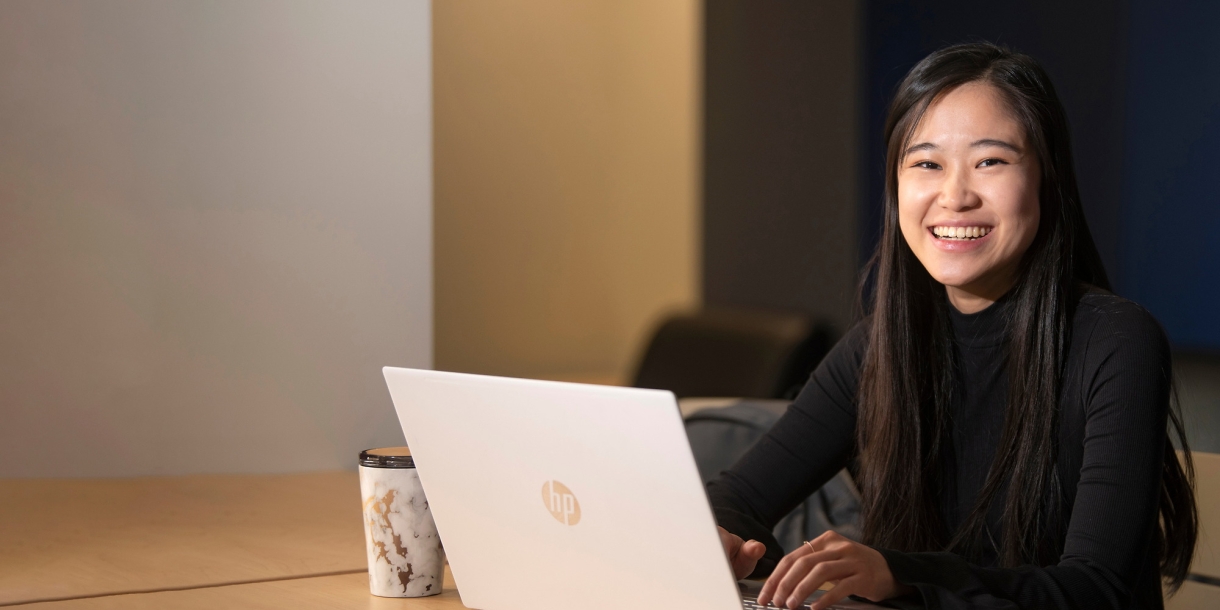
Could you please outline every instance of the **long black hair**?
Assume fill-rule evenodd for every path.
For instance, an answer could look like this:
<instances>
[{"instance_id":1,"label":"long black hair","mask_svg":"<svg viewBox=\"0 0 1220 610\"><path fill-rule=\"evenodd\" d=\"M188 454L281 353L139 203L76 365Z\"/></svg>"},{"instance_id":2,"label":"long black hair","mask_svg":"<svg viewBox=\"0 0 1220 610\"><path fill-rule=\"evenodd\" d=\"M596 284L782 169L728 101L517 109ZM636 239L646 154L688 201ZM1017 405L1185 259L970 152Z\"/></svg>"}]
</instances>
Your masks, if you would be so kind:
<instances>
[{"instance_id":1,"label":"long black hair","mask_svg":"<svg viewBox=\"0 0 1220 610\"><path fill-rule=\"evenodd\" d=\"M951 550L973 555L983 542L987 507L1006 489L1002 539L995 541L1002 566L1057 563L1066 533L1062 528L1063 492L1057 470L1058 397L1074 308L1086 284L1109 290L1109 282L1083 214L1072 159L1066 115L1046 73L1033 58L991 44L973 43L948 47L930 55L914 67L898 87L886 123L887 160L883 235L870 264L870 342L864 361L859 390L860 423L858 433L864 542L906 551ZM917 259L901 234L898 215L898 167L915 129L930 104L942 94L973 81L994 86L1022 126L1041 167L1040 224L1009 297L1008 342L1009 388L1004 428L988 478L970 515L956 532L948 532L936 504L942 449L949 440L947 407L952 399L955 369L947 295ZM1178 413L1171 407L1170 418L1185 455L1185 470L1167 441L1160 504L1159 548L1161 575L1174 589L1186 577L1195 542L1197 523L1192 487L1194 472Z\"/></svg>"}]
</instances>

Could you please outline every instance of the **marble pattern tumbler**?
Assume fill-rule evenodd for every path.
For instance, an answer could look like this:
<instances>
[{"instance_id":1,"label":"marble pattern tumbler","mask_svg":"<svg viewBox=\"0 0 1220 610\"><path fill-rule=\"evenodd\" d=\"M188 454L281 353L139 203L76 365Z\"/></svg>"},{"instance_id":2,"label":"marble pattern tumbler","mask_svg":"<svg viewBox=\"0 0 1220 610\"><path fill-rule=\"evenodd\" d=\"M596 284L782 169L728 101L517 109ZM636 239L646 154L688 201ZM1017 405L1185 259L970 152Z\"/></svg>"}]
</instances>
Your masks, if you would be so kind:
<instances>
[{"instance_id":1,"label":"marble pattern tumbler","mask_svg":"<svg viewBox=\"0 0 1220 610\"><path fill-rule=\"evenodd\" d=\"M440 594L442 586L444 556L439 536L409 451L406 446L366 450L360 454L359 473L367 548L371 594L384 597L419 597Z\"/></svg>"}]
</instances>

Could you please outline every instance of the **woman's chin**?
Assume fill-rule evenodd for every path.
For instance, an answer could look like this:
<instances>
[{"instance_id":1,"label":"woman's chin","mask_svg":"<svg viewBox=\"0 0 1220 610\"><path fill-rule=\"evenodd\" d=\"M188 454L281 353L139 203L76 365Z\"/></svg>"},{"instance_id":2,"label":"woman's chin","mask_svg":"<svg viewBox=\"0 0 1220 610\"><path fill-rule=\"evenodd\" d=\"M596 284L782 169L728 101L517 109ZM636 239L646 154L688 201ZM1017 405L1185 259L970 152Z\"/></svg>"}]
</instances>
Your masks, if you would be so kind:
<instances>
[{"instance_id":1,"label":"woman's chin","mask_svg":"<svg viewBox=\"0 0 1220 610\"><path fill-rule=\"evenodd\" d=\"M930 273L934 280L951 290L969 291L972 285L977 284L982 274L960 269L953 269Z\"/></svg>"}]
</instances>

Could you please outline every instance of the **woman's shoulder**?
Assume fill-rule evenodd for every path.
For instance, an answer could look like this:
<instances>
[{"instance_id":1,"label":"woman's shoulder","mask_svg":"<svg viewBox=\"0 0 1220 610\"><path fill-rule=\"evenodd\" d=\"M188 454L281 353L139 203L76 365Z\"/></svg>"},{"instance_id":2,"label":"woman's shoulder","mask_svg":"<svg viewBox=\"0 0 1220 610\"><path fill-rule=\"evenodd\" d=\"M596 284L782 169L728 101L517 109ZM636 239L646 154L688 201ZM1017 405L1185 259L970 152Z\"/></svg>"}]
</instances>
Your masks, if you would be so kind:
<instances>
[{"instance_id":1,"label":"woman's shoulder","mask_svg":"<svg viewBox=\"0 0 1220 610\"><path fill-rule=\"evenodd\" d=\"M1148 310L1135 302L1094 286L1086 285L1078 303L1075 318L1076 323L1097 324L1115 330L1146 331L1163 337L1164 333L1160 324Z\"/></svg>"},{"instance_id":2,"label":"woman's shoulder","mask_svg":"<svg viewBox=\"0 0 1220 610\"><path fill-rule=\"evenodd\" d=\"M856 321L843 335L831 350L837 357L856 366L862 361L870 340L872 316L868 315Z\"/></svg>"},{"instance_id":3,"label":"woman's shoulder","mask_svg":"<svg viewBox=\"0 0 1220 610\"><path fill-rule=\"evenodd\" d=\"M1073 322L1073 344L1079 344L1078 348L1087 349L1091 356L1100 356L1115 350L1125 352L1140 351L1155 359L1168 358L1169 346L1167 337L1161 325L1152 314L1138 303L1093 286L1086 286L1078 302Z\"/></svg>"},{"instance_id":4,"label":"woman's shoulder","mask_svg":"<svg viewBox=\"0 0 1220 610\"><path fill-rule=\"evenodd\" d=\"M842 387L854 387L860 373L860 367L864 360L864 355L869 347L869 333L872 326L872 316L866 316L856 322L841 336L815 369L810 379L820 379L827 383L832 381Z\"/></svg>"},{"instance_id":5,"label":"woman's shoulder","mask_svg":"<svg viewBox=\"0 0 1220 610\"><path fill-rule=\"evenodd\" d=\"M1105 291L1092 289L1081 296L1075 313L1065 378L1067 395L1078 395L1084 406L1084 415L1088 418L1121 413L1120 419L1127 419L1141 413L1163 414L1168 405L1170 382L1172 375L1172 356L1165 332L1152 314L1137 303Z\"/></svg>"}]
</instances>

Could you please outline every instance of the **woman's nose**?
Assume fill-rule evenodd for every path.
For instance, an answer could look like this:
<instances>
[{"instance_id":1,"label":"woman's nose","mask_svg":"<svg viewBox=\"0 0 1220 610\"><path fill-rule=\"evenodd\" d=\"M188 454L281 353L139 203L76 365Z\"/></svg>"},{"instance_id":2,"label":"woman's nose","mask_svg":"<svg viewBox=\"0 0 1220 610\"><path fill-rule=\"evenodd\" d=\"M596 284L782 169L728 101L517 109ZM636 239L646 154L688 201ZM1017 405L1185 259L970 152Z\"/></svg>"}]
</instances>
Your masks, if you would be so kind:
<instances>
[{"instance_id":1,"label":"woman's nose","mask_svg":"<svg viewBox=\"0 0 1220 610\"><path fill-rule=\"evenodd\" d=\"M981 201L970 185L966 175L962 171L950 170L941 188L937 203L942 207L952 211L958 211L970 209L978 206Z\"/></svg>"}]
</instances>

